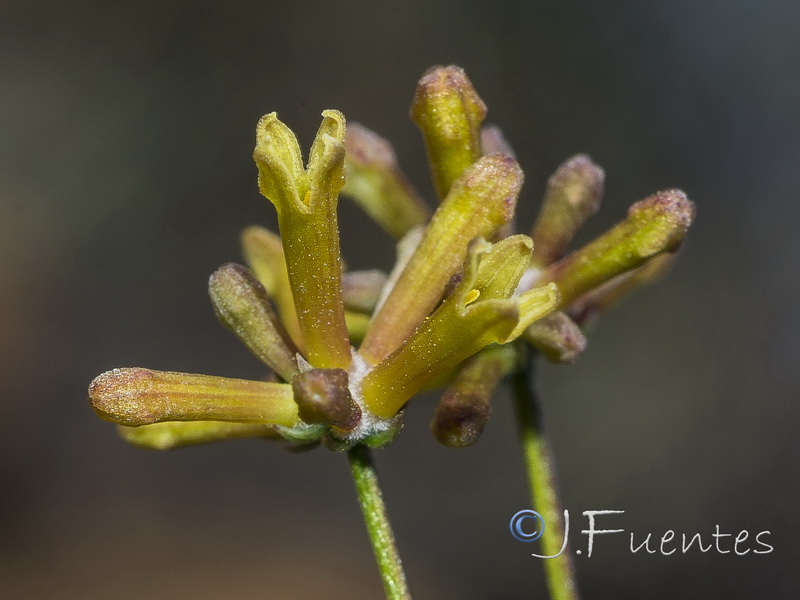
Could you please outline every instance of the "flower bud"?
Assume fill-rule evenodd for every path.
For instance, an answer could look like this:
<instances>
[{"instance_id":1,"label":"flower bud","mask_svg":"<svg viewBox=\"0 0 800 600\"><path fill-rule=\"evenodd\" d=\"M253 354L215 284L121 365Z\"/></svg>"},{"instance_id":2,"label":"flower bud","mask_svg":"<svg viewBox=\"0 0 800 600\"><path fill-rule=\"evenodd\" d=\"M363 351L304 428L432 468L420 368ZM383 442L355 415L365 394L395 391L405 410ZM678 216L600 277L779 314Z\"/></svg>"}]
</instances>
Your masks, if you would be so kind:
<instances>
[{"instance_id":1,"label":"flower bud","mask_svg":"<svg viewBox=\"0 0 800 600\"><path fill-rule=\"evenodd\" d=\"M570 308L570 312L578 323L584 324L589 323L600 313L607 310L637 289L661 278L670 268L677 254L665 252L657 255L648 260L640 267L622 274L593 289L579 298Z\"/></svg>"},{"instance_id":2,"label":"flower bud","mask_svg":"<svg viewBox=\"0 0 800 600\"><path fill-rule=\"evenodd\" d=\"M312 369L295 375L291 383L295 401L298 406L298 414L303 421L310 424L320 423L330 425L342 430L349 431L359 423L362 411L354 401L348 387L349 379L346 371L339 369Z\"/></svg>"},{"instance_id":3,"label":"flower bud","mask_svg":"<svg viewBox=\"0 0 800 600\"><path fill-rule=\"evenodd\" d=\"M354 345L360 344L366 335L370 321L370 315L365 313L346 310L345 313L345 320L351 342Z\"/></svg>"},{"instance_id":4,"label":"flower bud","mask_svg":"<svg viewBox=\"0 0 800 600\"><path fill-rule=\"evenodd\" d=\"M585 155L576 155L560 166L548 181L543 203L531 234L534 244L532 264L539 268L545 267L561 257L576 233L589 217L597 212L603 194L604 182L604 171Z\"/></svg>"},{"instance_id":5,"label":"flower bud","mask_svg":"<svg viewBox=\"0 0 800 600\"><path fill-rule=\"evenodd\" d=\"M243 423L208 421L169 421L134 427L118 426L118 434L129 443L145 448L157 450L167 450L185 446L235 439L256 438L267 438L272 439L280 437L272 425L252 423Z\"/></svg>"},{"instance_id":6,"label":"flower bud","mask_svg":"<svg viewBox=\"0 0 800 600\"><path fill-rule=\"evenodd\" d=\"M694 205L680 190L670 190L657 193L631 206L627 218L589 244L551 266L541 276L539 281L555 282L561 294L560 308L568 305L585 293L619 275L641 265L647 260L660 253L674 251L683 239L694 217L695 211Z\"/></svg>"},{"instance_id":7,"label":"flower bud","mask_svg":"<svg viewBox=\"0 0 800 600\"><path fill-rule=\"evenodd\" d=\"M440 401L430 426L433 433L439 442L448 447L459 448L473 444L479 437L491 413L491 400L497 386L506 372L513 368L516 352L509 346L490 346L466 360Z\"/></svg>"},{"instance_id":8,"label":"flower bud","mask_svg":"<svg viewBox=\"0 0 800 600\"><path fill-rule=\"evenodd\" d=\"M343 297L343 302L346 310L367 313L372 313L387 281L387 275L379 270L370 270L366 271L352 271L344 274L342 279Z\"/></svg>"},{"instance_id":9,"label":"flower bud","mask_svg":"<svg viewBox=\"0 0 800 600\"><path fill-rule=\"evenodd\" d=\"M430 426L433 434L442 445L453 448L462 448L473 444L478 440L492 412L490 397L475 393L461 392L451 387L446 391L437 407L435 416Z\"/></svg>"},{"instance_id":10,"label":"flower bud","mask_svg":"<svg viewBox=\"0 0 800 600\"><path fill-rule=\"evenodd\" d=\"M291 385L226 378L211 376L157 371L140 368L123 368L109 371L95 378L89 388L89 399L94 410L102 419L133 427L166 421L231 421L265 423L291 426L297 423L297 405L293 402Z\"/></svg>"},{"instance_id":11,"label":"flower bud","mask_svg":"<svg viewBox=\"0 0 800 600\"><path fill-rule=\"evenodd\" d=\"M587 340L581 328L568 316L561 311L551 313L536 321L527 328L522 335L523 339L532 345L551 362L562 364L572 364L586 348Z\"/></svg>"},{"instance_id":12,"label":"flower bud","mask_svg":"<svg viewBox=\"0 0 800 600\"><path fill-rule=\"evenodd\" d=\"M391 294L395 286L404 272L409 262L419 246L424 236L426 228L419 226L411 230L398 241L395 247L395 261L379 296L373 311L373 315L379 313L385 301Z\"/></svg>"},{"instance_id":13,"label":"flower bud","mask_svg":"<svg viewBox=\"0 0 800 600\"><path fill-rule=\"evenodd\" d=\"M398 165L394 151L390 143L372 131L356 123L351 123L348 127L345 140L347 180L342 193L351 197L380 225L396 238L400 238L414 227L426 223L430 217L431 212Z\"/></svg>"},{"instance_id":14,"label":"flower bud","mask_svg":"<svg viewBox=\"0 0 800 600\"><path fill-rule=\"evenodd\" d=\"M515 153L506 139L498 126L492 125L482 127L481 132L482 147L484 155L490 155L499 153L516 159ZM502 239L514 234L515 228L514 218L513 218L499 228L495 235L495 239Z\"/></svg>"},{"instance_id":15,"label":"flower bud","mask_svg":"<svg viewBox=\"0 0 800 600\"><path fill-rule=\"evenodd\" d=\"M256 225L245 228L240 237L241 247L246 263L274 301L281 319L292 339L301 351L304 350L287 269L282 245L280 237L265 228Z\"/></svg>"},{"instance_id":16,"label":"flower bud","mask_svg":"<svg viewBox=\"0 0 800 600\"><path fill-rule=\"evenodd\" d=\"M486 115L486 107L462 69L456 66L441 67L437 66L427 70L418 83L410 112L411 118L420 129L424 138L436 190L440 199L445 198L455 180L482 155L480 126Z\"/></svg>"},{"instance_id":17,"label":"flower bud","mask_svg":"<svg viewBox=\"0 0 800 600\"><path fill-rule=\"evenodd\" d=\"M482 147L484 155L488 155L498 153L506 155L516 159L516 154L504 135L500 127L493 125L488 125L481 128L481 137Z\"/></svg>"},{"instance_id":18,"label":"flower bud","mask_svg":"<svg viewBox=\"0 0 800 600\"><path fill-rule=\"evenodd\" d=\"M290 381L298 369L296 357L298 350L281 324L270 303L265 289L246 267L231 262L219 268L209 279L209 292L215 312L221 323L231 330L246 346L254 354L286 381Z\"/></svg>"}]
</instances>

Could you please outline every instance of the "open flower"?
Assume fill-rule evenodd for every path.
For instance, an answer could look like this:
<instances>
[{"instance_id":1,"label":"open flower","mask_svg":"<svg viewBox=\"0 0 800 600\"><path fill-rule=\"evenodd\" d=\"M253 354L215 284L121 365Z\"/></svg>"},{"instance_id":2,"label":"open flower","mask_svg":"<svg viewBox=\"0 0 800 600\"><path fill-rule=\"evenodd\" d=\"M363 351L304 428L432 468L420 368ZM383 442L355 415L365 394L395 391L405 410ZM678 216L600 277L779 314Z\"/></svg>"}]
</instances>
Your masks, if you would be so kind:
<instances>
[{"instance_id":1,"label":"open flower","mask_svg":"<svg viewBox=\"0 0 800 600\"><path fill-rule=\"evenodd\" d=\"M162 448L240 437L279 438L298 445L320 442L335 450L361 443L378 446L391 442L401 428L404 405L423 389L448 386L431 425L438 439L449 446L464 446L476 440L489 414L493 389L515 365L520 339L529 342L554 361L572 362L586 345L581 324L630 289L660 272L683 238L693 217L693 205L677 190L661 192L633 205L626 219L585 247L565 256L565 250L578 228L599 207L604 173L585 156L573 157L550 178L542 210L530 235L511 235L511 224L524 175L498 128L481 128L487 110L461 68L435 66L421 78L410 113L423 134L440 203L432 213L405 177L389 143L357 124L346 132L345 117L336 110L326 110L305 167L295 134L271 112L258 122L255 154L260 192L277 208L279 235L255 226L244 230L241 246L250 268L232 263L221 266L210 278L209 291L215 314L271 372L270 380L250 381L131 368L113 370L96 377L89 389L90 404L101 418L117 423L124 438L145 447ZM377 271L342 273L336 206L340 190L352 197L399 241L396 267L387 275Z\"/></svg>"}]
</instances>

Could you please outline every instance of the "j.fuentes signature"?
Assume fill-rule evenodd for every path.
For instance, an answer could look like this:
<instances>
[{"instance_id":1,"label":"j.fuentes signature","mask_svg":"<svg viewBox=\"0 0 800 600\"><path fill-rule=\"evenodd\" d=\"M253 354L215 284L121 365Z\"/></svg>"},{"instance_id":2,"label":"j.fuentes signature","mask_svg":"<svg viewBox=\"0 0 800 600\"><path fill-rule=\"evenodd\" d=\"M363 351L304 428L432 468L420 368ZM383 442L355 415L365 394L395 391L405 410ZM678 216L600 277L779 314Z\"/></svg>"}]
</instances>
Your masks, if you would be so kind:
<instances>
[{"instance_id":1,"label":"j.fuentes signature","mask_svg":"<svg viewBox=\"0 0 800 600\"><path fill-rule=\"evenodd\" d=\"M668 556L677 552L686 553L697 550L704 553L714 550L720 554L733 554L743 556L751 552L755 554L769 554L775 549L767 540L771 533L768 529L751 535L748 530L742 530L735 534L722 532L718 523L711 533L678 534L673 530L667 530L661 535L650 533L644 535L630 532L630 552L635 553L642 551L646 553ZM516 513L510 521L510 532L518 541L531 542L539 538L547 525L541 515L531 510L523 510ZM621 515L626 511L618 510L594 510L581 513L587 518L589 528L580 530L587 538L587 557L592 556L596 536L626 533L624 528L610 529L601 529L597 527L596 516ZM570 520L569 511L565 509L562 547L557 554L547 555L531 554L538 558L556 558L566 550L569 539ZM576 554L582 554L582 549L575 549Z\"/></svg>"}]
</instances>

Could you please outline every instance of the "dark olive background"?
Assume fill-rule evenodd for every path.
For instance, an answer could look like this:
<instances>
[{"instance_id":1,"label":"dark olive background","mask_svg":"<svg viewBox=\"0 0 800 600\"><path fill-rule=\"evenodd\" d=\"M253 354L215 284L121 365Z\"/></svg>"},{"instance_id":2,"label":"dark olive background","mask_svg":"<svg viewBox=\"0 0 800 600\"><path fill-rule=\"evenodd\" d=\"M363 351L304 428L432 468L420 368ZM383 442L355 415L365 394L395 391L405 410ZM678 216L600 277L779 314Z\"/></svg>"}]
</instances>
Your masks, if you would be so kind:
<instances>
[{"instance_id":1,"label":"dark olive background","mask_svg":"<svg viewBox=\"0 0 800 600\"><path fill-rule=\"evenodd\" d=\"M703 533L771 530L772 554L631 555L625 534L597 539L593 557L575 557L585 598L796 598L798 549L799 286L800 98L800 4L793 2L706 1L374 2L9 2L0 5L0 589L3 598L380 598L381 590L343 457L322 450L294 456L269 443L248 441L163 453L126 447L86 404L86 386L96 374L119 365L259 378L261 367L214 319L205 291L207 276L221 263L238 259L239 229L255 221L275 228L274 208L257 193L251 155L255 122L274 109L308 147L324 108L336 108L390 138L413 181L432 198L420 137L406 115L416 80L430 64L463 65L515 148L527 176L519 211L523 231L529 226L548 174L572 153L587 151L607 170L607 197L582 239L621 219L628 205L661 188L681 187L698 203L698 219L670 277L613 310L594 329L587 354L573 367L542 366L540 381L576 548L585 547L583 510L624 509L624 516L600 522L637 533ZM500 599L545 598L541 561L508 534L508 518L529 504L514 422L504 393L480 443L462 452L439 447L426 429L436 397L415 400L401 440L376 454L400 547L417 598ZM345 198L340 209L343 251L351 268L390 267L394 245Z\"/></svg>"}]
</instances>

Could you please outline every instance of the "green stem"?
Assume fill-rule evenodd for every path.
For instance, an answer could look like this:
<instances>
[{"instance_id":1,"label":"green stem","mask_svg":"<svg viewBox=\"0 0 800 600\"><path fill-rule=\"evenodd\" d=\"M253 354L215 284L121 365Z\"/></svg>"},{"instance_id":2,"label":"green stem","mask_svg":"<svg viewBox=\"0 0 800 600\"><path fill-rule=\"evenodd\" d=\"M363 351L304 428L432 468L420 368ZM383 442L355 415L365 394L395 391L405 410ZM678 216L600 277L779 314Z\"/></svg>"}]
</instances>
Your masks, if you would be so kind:
<instances>
[{"instance_id":1,"label":"green stem","mask_svg":"<svg viewBox=\"0 0 800 600\"><path fill-rule=\"evenodd\" d=\"M380 574L383 582L387 600L411 600L402 565L395 543L394 537L380 488L370 449L362 445L358 445L348 450L348 455L351 471L366 527L373 549Z\"/></svg>"},{"instance_id":2,"label":"green stem","mask_svg":"<svg viewBox=\"0 0 800 600\"><path fill-rule=\"evenodd\" d=\"M533 358L529 355L524 359L524 364L513 376L513 385L520 433L533 507L541 516L546 525L541 538L541 554L550 557L543 560L551 600L578 600L578 592L569 547L564 545L565 536L563 512L559 494L554 458L549 442L543 431L541 409L534 387Z\"/></svg>"}]
</instances>

